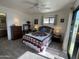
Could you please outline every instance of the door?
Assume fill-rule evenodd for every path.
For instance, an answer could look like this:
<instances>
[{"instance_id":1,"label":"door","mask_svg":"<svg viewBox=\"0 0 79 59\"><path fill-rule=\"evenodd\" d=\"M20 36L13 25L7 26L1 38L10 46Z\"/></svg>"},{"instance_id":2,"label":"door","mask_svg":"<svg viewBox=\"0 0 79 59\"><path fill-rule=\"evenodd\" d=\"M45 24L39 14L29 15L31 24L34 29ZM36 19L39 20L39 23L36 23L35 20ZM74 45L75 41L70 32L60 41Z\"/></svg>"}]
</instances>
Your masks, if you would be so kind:
<instances>
[{"instance_id":1,"label":"door","mask_svg":"<svg viewBox=\"0 0 79 59\"><path fill-rule=\"evenodd\" d=\"M75 48L74 48L76 44L76 38L78 29L79 23L79 8L78 8L73 12L73 16L71 26L69 38L68 47L67 53L68 51L68 59L73 59L74 54L75 52L74 53Z\"/></svg>"},{"instance_id":2,"label":"door","mask_svg":"<svg viewBox=\"0 0 79 59\"><path fill-rule=\"evenodd\" d=\"M7 37L7 27L6 20L6 16L2 15L0 15L0 38L5 37Z\"/></svg>"}]
</instances>

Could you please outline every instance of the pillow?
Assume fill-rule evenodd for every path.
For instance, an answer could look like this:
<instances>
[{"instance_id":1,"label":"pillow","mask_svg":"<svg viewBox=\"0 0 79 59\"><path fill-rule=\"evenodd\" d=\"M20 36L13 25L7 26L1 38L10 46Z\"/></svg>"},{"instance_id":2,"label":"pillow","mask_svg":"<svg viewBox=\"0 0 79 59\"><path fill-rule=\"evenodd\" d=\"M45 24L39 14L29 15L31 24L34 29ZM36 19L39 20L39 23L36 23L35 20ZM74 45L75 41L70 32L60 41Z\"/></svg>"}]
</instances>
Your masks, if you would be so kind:
<instances>
[{"instance_id":1,"label":"pillow","mask_svg":"<svg viewBox=\"0 0 79 59\"><path fill-rule=\"evenodd\" d=\"M38 32L40 31L36 32L33 32L32 35L39 36L46 36L48 34L44 32Z\"/></svg>"},{"instance_id":2,"label":"pillow","mask_svg":"<svg viewBox=\"0 0 79 59\"><path fill-rule=\"evenodd\" d=\"M45 32L50 33L52 30L52 28L47 26L40 26L39 29L40 32Z\"/></svg>"},{"instance_id":3,"label":"pillow","mask_svg":"<svg viewBox=\"0 0 79 59\"><path fill-rule=\"evenodd\" d=\"M41 28L40 32L46 32L47 31L46 28Z\"/></svg>"}]
</instances>

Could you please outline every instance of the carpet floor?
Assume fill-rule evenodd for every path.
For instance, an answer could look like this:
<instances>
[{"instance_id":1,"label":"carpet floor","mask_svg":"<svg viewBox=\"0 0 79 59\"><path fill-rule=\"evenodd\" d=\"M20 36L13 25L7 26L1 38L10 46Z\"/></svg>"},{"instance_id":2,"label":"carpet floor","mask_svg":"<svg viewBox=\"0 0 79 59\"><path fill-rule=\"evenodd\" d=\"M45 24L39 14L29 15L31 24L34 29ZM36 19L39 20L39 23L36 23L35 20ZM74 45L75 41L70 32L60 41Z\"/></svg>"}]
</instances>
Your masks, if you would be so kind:
<instances>
[{"instance_id":1,"label":"carpet floor","mask_svg":"<svg viewBox=\"0 0 79 59\"><path fill-rule=\"evenodd\" d=\"M30 51L37 54L37 52L29 47L25 45L22 43L22 39L13 40L9 40L6 38L0 38L0 59L16 59L25 53L25 52ZM61 48L61 44L60 43L52 42L46 50L46 52L48 52L52 54L60 56L65 58L66 59L67 59L67 55L63 52Z\"/></svg>"}]
</instances>

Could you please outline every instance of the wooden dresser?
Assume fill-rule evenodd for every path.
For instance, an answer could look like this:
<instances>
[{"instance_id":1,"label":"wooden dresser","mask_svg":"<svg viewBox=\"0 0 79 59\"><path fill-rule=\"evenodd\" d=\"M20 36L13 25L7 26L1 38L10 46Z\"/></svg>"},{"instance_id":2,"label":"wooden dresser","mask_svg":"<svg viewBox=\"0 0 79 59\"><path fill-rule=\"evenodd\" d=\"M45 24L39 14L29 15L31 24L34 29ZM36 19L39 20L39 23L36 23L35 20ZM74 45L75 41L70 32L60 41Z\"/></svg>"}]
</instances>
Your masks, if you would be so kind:
<instances>
[{"instance_id":1,"label":"wooden dresser","mask_svg":"<svg viewBox=\"0 0 79 59\"><path fill-rule=\"evenodd\" d=\"M16 40L17 39L22 38L22 26L11 26L11 36L12 40Z\"/></svg>"}]
</instances>

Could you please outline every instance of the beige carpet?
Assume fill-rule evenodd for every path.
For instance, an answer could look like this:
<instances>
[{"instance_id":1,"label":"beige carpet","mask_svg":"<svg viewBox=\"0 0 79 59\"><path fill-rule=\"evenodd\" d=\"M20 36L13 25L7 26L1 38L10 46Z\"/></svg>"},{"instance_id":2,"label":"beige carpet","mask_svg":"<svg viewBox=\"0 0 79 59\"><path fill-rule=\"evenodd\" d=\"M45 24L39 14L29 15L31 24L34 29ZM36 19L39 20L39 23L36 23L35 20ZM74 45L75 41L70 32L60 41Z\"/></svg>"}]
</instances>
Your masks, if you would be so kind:
<instances>
[{"instance_id":1,"label":"beige carpet","mask_svg":"<svg viewBox=\"0 0 79 59\"><path fill-rule=\"evenodd\" d=\"M36 54L38 54L36 51L27 46L23 44L22 43L22 39L13 40L9 40L6 38L0 38L0 59L17 59L21 56L25 54L23 53L26 53L28 51L32 52ZM60 48L61 45L60 45L57 43L52 42L48 48L47 47L46 52L40 53L45 56L46 54L48 58L48 54L50 56L52 56L52 58L54 57L55 59L59 59L55 57L54 56L58 56L59 58L59 56L64 58L67 59L66 57L67 57L65 53L63 53L63 52ZM51 57L50 57L50 58L51 58Z\"/></svg>"}]
</instances>

